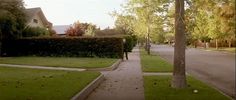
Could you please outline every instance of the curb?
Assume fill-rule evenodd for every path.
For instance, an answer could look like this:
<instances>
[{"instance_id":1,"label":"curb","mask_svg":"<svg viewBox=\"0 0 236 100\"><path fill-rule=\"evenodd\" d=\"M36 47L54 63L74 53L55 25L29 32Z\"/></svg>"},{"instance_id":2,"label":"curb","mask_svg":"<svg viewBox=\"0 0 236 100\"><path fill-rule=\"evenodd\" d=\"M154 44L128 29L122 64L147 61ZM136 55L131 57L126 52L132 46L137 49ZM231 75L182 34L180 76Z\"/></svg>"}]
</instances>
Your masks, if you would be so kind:
<instances>
[{"instance_id":1,"label":"curb","mask_svg":"<svg viewBox=\"0 0 236 100\"><path fill-rule=\"evenodd\" d=\"M116 69L122 61L120 58L119 60L114 63L114 64L109 67L103 68L97 68L85 69L88 71L111 71Z\"/></svg>"},{"instance_id":2,"label":"curb","mask_svg":"<svg viewBox=\"0 0 236 100\"><path fill-rule=\"evenodd\" d=\"M161 75L159 76L166 75L172 75L171 71L170 73L166 72L161 72L163 73L159 72L143 72L143 74L142 72L143 76L157 76Z\"/></svg>"},{"instance_id":3,"label":"curb","mask_svg":"<svg viewBox=\"0 0 236 100\"><path fill-rule=\"evenodd\" d=\"M103 74L102 74L94 80L82 90L70 99L71 100L82 100L86 99L87 95L88 97L90 93L98 86L99 86L100 83L105 79Z\"/></svg>"},{"instance_id":4,"label":"curb","mask_svg":"<svg viewBox=\"0 0 236 100\"><path fill-rule=\"evenodd\" d=\"M145 76L166 76L164 75L168 76L172 76L173 74L173 72L142 72L142 75ZM190 76L190 74L186 72L186 74L185 72L186 76Z\"/></svg>"}]
</instances>

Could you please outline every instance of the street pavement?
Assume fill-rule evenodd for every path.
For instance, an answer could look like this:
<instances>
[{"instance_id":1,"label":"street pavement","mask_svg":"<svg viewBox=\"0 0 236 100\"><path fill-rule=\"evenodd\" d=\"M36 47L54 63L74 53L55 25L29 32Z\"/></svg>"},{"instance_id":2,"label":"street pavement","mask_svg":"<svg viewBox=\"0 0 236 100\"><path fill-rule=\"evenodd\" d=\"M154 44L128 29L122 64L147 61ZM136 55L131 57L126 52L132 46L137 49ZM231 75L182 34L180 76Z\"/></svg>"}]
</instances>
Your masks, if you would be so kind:
<instances>
[{"instance_id":1,"label":"street pavement","mask_svg":"<svg viewBox=\"0 0 236 100\"><path fill-rule=\"evenodd\" d=\"M186 50L186 71L193 76L198 79L221 91L229 96L233 97L235 100L235 54L233 53L229 53L214 51L207 51L193 48L189 48L187 49ZM173 64L174 50L174 48L170 46L166 45L152 45L151 49L154 53L156 52L162 57Z\"/></svg>"}]
</instances>

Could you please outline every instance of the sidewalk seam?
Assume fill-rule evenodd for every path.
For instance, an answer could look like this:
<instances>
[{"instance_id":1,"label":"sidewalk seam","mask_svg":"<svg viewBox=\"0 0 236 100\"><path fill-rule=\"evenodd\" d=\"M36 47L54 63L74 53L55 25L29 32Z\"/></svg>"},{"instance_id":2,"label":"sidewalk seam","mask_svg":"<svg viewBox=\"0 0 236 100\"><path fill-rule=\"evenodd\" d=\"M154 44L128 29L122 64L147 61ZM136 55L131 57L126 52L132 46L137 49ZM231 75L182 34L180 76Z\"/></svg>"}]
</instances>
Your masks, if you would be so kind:
<instances>
[{"instance_id":1,"label":"sidewalk seam","mask_svg":"<svg viewBox=\"0 0 236 100\"><path fill-rule=\"evenodd\" d=\"M8 67L21 68L26 68L37 69L41 69L54 70L58 70L73 71L86 71L86 69L76 68L72 68L58 67L52 67L38 66L23 65L8 64L0 64L0 66Z\"/></svg>"}]
</instances>

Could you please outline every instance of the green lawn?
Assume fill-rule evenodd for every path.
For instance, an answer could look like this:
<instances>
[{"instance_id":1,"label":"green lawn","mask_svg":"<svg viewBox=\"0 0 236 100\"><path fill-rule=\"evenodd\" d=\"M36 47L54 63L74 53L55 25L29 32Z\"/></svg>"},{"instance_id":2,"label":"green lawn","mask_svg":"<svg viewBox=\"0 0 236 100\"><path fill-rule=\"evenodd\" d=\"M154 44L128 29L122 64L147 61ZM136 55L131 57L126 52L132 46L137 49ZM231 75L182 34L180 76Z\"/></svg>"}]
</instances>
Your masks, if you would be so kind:
<instances>
[{"instance_id":1,"label":"green lawn","mask_svg":"<svg viewBox=\"0 0 236 100\"><path fill-rule=\"evenodd\" d=\"M76 94L92 81L100 75L100 73L96 72L76 72L62 71L42 70L30 69L14 68L0 67L0 100L68 100Z\"/></svg>"},{"instance_id":2,"label":"green lawn","mask_svg":"<svg viewBox=\"0 0 236 100\"><path fill-rule=\"evenodd\" d=\"M205 50L218 51L223 51L227 52L234 53L236 52L236 48L218 48L220 49L212 48L208 48Z\"/></svg>"},{"instance_id":3,"label":"green lawn","mask_svg":"<svg viewBox=\"0 0 236 100\"><path fill-rule=\"evenodd\" d=\"M81 58L63 57L3 57L1 58L0 59L0 63L8 64L12 64L29 65L43 66L58 67L67 67L84 68L102 68L111 66L114 63L119 59L103 58Z\"/></svg>"},{"instance_id":4,"label":"green lawn","mask_svg":"<svg viewBox=\"0 0 236 100\"><path fill-rule=\"evenodd\" d=\"M172 65L160 57L161 56L155 55L149 55L142 49L140 49L140 54L141 60L142 70L145 72L171 72L173 69Z\"/></svg>"},{"instance_id":5,"label":"green lawn","mask_svg":"<svg viewBox=\"0 0 236 100\"><path fill-rule=\"evenodd\" d=\"M185 89L175 89L170 87L171 80L171 76L144 76L145 97L146 100L231 100L214 89L195 79L191 77L188 77L187 80L188 84L191 84ZM195 90L199 91L196 93L192 92Z\"/></svg>"}]
</instances>

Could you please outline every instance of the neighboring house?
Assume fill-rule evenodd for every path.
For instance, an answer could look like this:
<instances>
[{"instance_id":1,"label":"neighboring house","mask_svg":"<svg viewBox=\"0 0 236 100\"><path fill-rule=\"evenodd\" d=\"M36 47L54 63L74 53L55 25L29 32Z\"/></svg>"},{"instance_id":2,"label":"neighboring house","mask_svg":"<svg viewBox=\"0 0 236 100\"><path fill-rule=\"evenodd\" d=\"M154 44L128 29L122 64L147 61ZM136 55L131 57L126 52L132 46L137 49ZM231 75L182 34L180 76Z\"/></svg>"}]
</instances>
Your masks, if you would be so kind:
<instances>
[{"instance_id":1,"label":"neighboring house","mask_svg":"<svg viewBox=\"0 0 236 100\"><path fill-rule=\"evenodd\" d=\"M41 8L39 7L35 8L30 8L26 9L27 22L26 25L28 27L36 27L47 28L51 29L52 27L52 23L47 20Z\"/></svg>"},{"instance_id":2,"label":"neighboring house","mask_svg":"<svg viewBox=\"0 0 236 100\"><path fill-rule=\"evenodd\" d=\"M54 27L53 25L53 30L55 30L57 35L63 37L65 37L66 36L65 31L71 26L69 25L55 25Z\"/></svg>"}]
</instances>

